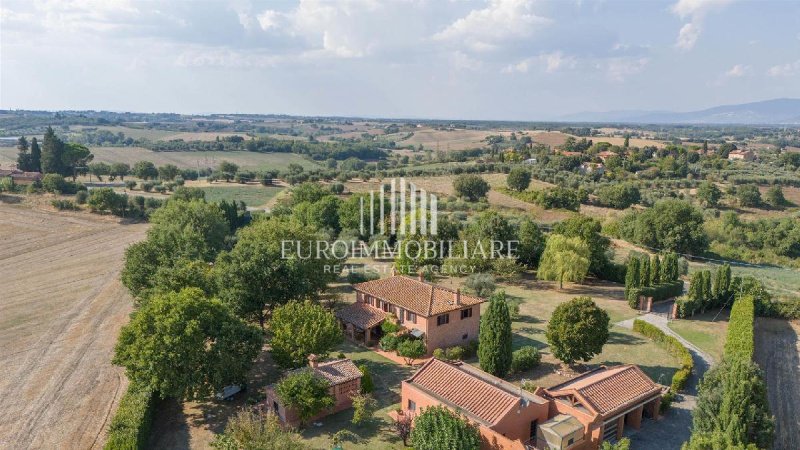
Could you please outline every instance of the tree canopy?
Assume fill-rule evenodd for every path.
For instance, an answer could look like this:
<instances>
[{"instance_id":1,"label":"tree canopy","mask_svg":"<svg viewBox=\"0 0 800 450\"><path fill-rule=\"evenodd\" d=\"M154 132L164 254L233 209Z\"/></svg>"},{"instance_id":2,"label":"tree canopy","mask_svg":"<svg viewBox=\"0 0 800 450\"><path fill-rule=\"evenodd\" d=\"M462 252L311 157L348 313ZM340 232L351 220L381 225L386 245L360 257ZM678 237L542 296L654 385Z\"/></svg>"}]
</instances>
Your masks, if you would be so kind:
<instances>
[{"instance_id":1,"label":"tree canopy","mask_svg":"<svg viewBox=\"0 0 800 450\"><path fill-rule=\"evenodd\" d=\"M470 201L476 201L486 196L490 188L488 183L483 178L478 175L470 174L464 174L457 176L453 183L454 190L457 196L465 198Z\"/></svg>"},{"instance_id":2,"label":"tree canopy","mask_svg":"<svg viewBox=\"0 0 800 450\"><path fill-rule=\"evenodd\" d=\"M563 288L563 281L581 282L587 274L590 263L590 253L589 248L581 238L575 237L569 238L559 234L552 234L548 237L545 249L542 255L537 274L538 279L559 281L559 288Z\"/></svg>"},{"instance_id":3,"label":"tree canopy","mask_svg":"<svg viewBox=\"0 0 800 450\"><path fill-rule=\"evenodd\" d=\"M278 382L276 386L276 394L284 405L295 410L303 424L320 412L335 405L335 399L329 392L330 384L327 380L315 374L309 369L301 369L290 373Z\"/></svg>"},{"instance_id":4,"label":"tree canopy","mask_svg":"<svg viewBox=\"0 0 800 450\"><path fill-rule=\"evenodd\" d=\"M498 377L503 377L510 371L512 360L512 343L511 320L504 290L491 296L486 312L482 315L480 328L478 354L481 369Z\"/></svg>"},{"instance_id":5,"label":"tree canopy","mask_svg":"<svg viewBox=\"0 0 800 450\"><path fill-rule=\"evenodd\" d=\"M412 447L416 450L440 450L445 449L476 450L480 449L480 434L477 427L471 424L462 416L442 406L432 406L427 408L418 416L414 420L414 426L410 435Z\"/></svg>"},{"instance_id":6,"label":"tree canopy","mask_svg":"<svg viewBox=\"0 0 800 450\"><path fill-rule=\"evenodd\" d=\"M313 354L324 357L338 344L342 341L343 335L337 319L332 313L320 305L309 301L301 302L293 301L274 309L269 325L273 358L281 367L299 367L305 365L309 356Z\"/></svg>"},{"instance_id":7,"label":"tree canopy","mask_svg":"<svg viewBox=\"0 0 800 450\"><path fill-rule=\"evenodd\" d=\"M607 312L599 307L588 297L576 297L569 301L559 304L551 316L546 333L546 337L552 349L553 355L566 364L571 365L577 361L588 361L601 351L609 336L609 316Z\"/></svg>"}]
</instances>

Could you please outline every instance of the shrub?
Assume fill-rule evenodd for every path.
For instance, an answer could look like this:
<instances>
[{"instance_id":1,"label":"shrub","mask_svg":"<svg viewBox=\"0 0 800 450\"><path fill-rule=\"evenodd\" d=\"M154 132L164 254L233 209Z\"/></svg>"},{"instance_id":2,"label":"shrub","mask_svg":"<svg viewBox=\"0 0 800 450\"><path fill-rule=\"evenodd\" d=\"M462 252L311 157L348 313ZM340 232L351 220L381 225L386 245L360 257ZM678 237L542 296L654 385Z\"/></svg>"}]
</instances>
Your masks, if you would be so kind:
<instances>
[{"instance_id":1,"label":"shrub","mask_svg":"<svg viewBox=\"0 0 800 450\"><path fill-rule=\"evenodd\" d=\"M447 360L455 361L463 359L466 352L464 348L460 346L452 346L454 347L447 348L445 352Z\"/></svg>"},{"instance_id":2,"label":"shrub","mask_svg":"<svg viewBox=\"0 0 800 450\"><path fill-rule=\"evenodd\" d=\"M468 276L464 283L466 287L480 297L487 297L491 295L496 288L495 279L493 275L485 273L477 273Z\"/></svg>"},{"instance_id":3,"label":"shrub","mask_svg":"<svg viewBox=\"0 0 800 450\"><path fill-rule=\"evenodd\" d=\"M75 202L78 204L85 204L87 200L88 196L88 192L84 190L79 190L75 195Z\"/></svg>"},{"instance_id":4,"label":"shrub","mask_svg":"<svg viewBox=\"0 0 800 450\"><path fill-rule=\"evenodd\" d=\"M375 280L379 278L378 274L371 272L349 271L346 277L348 284L356 284L368 281Z\"/></svg>"},{"instance_id":5,"label":"shrub","mask_svg":"<svg viewBox=\"0 0 800 450\"><path fill-rule=\"evenodd\" d=\"M369 370L368 366L362 364L358 366L359 370L362 374L361 383L361 393L367 394L374 392L374 383L372 379L371 373Z\"/></svg>"},{"instance_id":6,"label":"shrub","mask_svg":"<svg viewBox=\"0 0 800 450\"><path fill-rule=\"evenodd\" d=\"M664 333L663 331L651 324L635 318L633 326L633 330L649 338L667 350L671 354L680 360L681 366L678 371L674 374L671 384L672 391L681 391L685 386L687 381L693 370L693 360L690 352L675 338Z\"/></svg>"},{"instance_id":7,"label":"shrub","mask_svg":"<svg viewBox=\"0 0 800 450\"><path fill-rule=\"evenodd\" d=\"M674 391L670 391L662 396L660 405L659 409L659 413L662 414L666 412L669 408L674 400L676 394Z\"/></svg>"},{"instance_id":8,"label":"shrub","mask_svg":"<svg viewBox=\"0 0 800 450\"><path fill-rule=\"evenodd\" d=\"M440 348L436 348L431 355L435 358L439 359L444 360L448 359L446 355L445 349Z\"/></svg>"},{"instance_id":9,"label":"shrub","mask_svg":"<svg viewBox=\"0 0 800 450\"><path fill-rule=\"evenodd\" d=\"M520 373L531 369L537 366L541 360L541 356L538 350L532 346L525 346L513 352L512 356L511 373Z\"/></svg>"},{"instance_id":10,"label":"shrub","mask_svg":"<svg viewBox=\"0 0 800 450\"><path fill-rule=\"evenodd\" d=\"M385 335L392 334L398 332L402 327L394 320L394 316L392 316L383 321L381 325L381 329Z\"/></svg>"},{"instance_id":11,"label":"shrub","mask_svg":"<svg viewBox=\"0 0 800 450\"><path fill-rule=\"evenodd\" d=\"M117 410L110 423L107 441L104 448L108 450L125 449L144 449L148 448L149 435L152 422L154 406L154 396L152 391L135 383L130 383L126 392L121 399Z\"/></svg>"},{"instance_id":12,"label":"shrub","mask_svg":"<svg viewBox=\"0 0 800 450\"><path fill-rule=\"evenodd\" d=\"M476 356L478 351L479 345L479 340L476 339L469 342L464 346L465 353L464 356L466 358L470 358Z\"/></svg>"},{"instance_id":13,"label":"shrub","mask_svg":"<svg viewBox=\"0 0 800 450\"><path fill-rule=\"evenodd\" d=\"M380 339L379 344L382 350L387 351L393 351L397 349L398 342L399 340L397 335L393 334L389 334L384 336Z\"/></svg>"},{"instance_id":14,"label":"shrub","mask_svg":"<svg viewBox=\"0 0 800 450\"><path fill-rule=\"evenodd\" d=\"M63 176L53 173L47 173L42 179L42 187L46 192L53 193L61 193L65 191L66 186L66 182Z\"/></svg>"},{"instance_id":15,"label":"shrub","mask_svg":"<svg viewBox=\"0 0 800 450\"><path fill-rule=\"evenodd\" d=\"M144 182L142 183L141 184L141 189L145 192L150 192L153 190L154 184L155 183L149 182Z\"/></svg>"},{"instance_id":16,"label":"shrub","mask_svg":"<svg viewBox=\"0 0 800 450\"><path fill-rule=\"evenodd\" d=\"M412 364L414 359L424 356L426 351L424 342L419 339L406 339L408 340L403 340L397 344L397 355L403 357L408 365Z\"/></svg>"},{"instance_id":17,"label":"shrub","mask_svg":"<svg viewBox=\"0 0 800 450\"><path fill-rule=\"evenodd\" d=\"M632 298L638 302L638 296L652 297L654 302L662 301L671 298L680 296L683 292L683 280L677 280L652 286L636 288L631 290Z\"/></svg>"},{"instance_id":18,"label":"shrub","mask_svg":"<svg viewBox=\"0 0 800 450\"><path fill-rule=\"evenodd\" d=\"M51 203L56 209L61 210L80 210L80 208L73 202L69 200L62 200L53 200Z\"/></svg>"},{"instance_id":19,"label":"shrub","mask_svg":"<svg viewBox=\"0 0 800 450\"><path fill-rule=\"evenodd\" d=\"M442 406L432 406L425 409L414 421L414 426L411 432L411 444L415 450L438 450L445 449L476 450L480 449L480 434L477 427L473 425L461 415Z\"/></svg>"}]
</instances>

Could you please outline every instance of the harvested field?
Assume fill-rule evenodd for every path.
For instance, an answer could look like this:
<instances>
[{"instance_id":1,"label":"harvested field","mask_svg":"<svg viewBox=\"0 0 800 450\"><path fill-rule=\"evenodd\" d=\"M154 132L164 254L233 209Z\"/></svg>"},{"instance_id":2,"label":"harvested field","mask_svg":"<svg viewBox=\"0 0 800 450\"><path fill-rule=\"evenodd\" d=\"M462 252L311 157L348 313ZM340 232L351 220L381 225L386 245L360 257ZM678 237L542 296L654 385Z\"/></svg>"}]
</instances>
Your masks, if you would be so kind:
<instances>
[{"instance_id":1,"label":"harvested field","mask_svg":"<svg viewBox=\"0 0 800 450\"><path fill-rule=\"evenodd\" d=\"M139 147L92 147L91 151L95 156L93 162L113 163L118 162L132 164L142 160L152 161L156 166L167 164L173 164L181 168L216 168L223 159L239 165L240 169L251 170L286 170L291 162L299 164L308 169L321 167L318 164L295 154L283 153L228 152L208 152L204 151L192 152L155 152ZM17 154L16 148L10 147L0 147L0 164L4 165L16 162Z\"/></svg>"},{"instance_id":2,"label":"harvested field","mask_svg":"<svg viewBox=\"0 0 800 450\"><path fill-rule=\"evenodd\" d=\"M127 321L133 303L126 290L118 280L124 249L131 243L144 238L146 224L120 224L117 219L83 213L54 212L23 203L12 205L0 203L0 276L4 290L0 298L0 363L3 367L3 375L0 379L0 447L20 449L37 448L82 449L101 448L105 438L104 428L127 384L121 369L111 365L110 360L120 327Z\"/></svg>"},{"instance_id":3,"label":"harvested field","mask_svg":"<svg viewBox=\"0 0 800 450\"><path fill-rule=\"evenodd\" d=\"M798 382L798 373L800 373L800 341L797 336L800 331L800 324L777 319L757 318L755 327L756 349L755 356L756 360L764 372L767 384L769 401L771 410L776 419L776 424L774 448L778 450L792 450L800 448L800 417L797 412L800 404L800 386Z\"/></svg>"}]
</instances>

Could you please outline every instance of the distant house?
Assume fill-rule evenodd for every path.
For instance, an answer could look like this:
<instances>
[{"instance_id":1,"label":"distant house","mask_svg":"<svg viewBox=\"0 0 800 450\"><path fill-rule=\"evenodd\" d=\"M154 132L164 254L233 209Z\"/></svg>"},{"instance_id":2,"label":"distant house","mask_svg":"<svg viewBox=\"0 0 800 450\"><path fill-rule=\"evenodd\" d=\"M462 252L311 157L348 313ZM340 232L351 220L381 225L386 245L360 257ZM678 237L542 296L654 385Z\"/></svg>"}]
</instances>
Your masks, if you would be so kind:
<instances>
[{"instance_id":1,"label":"distant house","mask_svg":"<svg viewBox=\"0 0 800 450\"><path fill-rule=\"evenodd\" d=\"M576 157L580 157L583 156L583 153L579 152L569 151L561 151L560 154L564 156Z\"/></svg>"},{"instance_id":2,"label":"distant house","mask_svg":"<svg viewBox=\"0 0 800 450\"><path fill-rule=\"evenodd\" d=\"M37 181L41 181L43 175L39 172L27 172L19 170L15 168L9 169L0 169L0 178L10 178L15 184L19 184L24 185L33 183Z\"/></svg>"},{"instance_id":3,"label":"distant house","mask_svg":"<svg viewBox=\"0 0 800 450\"><path fill-rule=\"evenodd\" d=\"M380 339L382 331L380 325L393 314L399 324L408 330L412 335L424 337L427 353L431 354L436 348L444 348L467 343L478 338L478 332L482 299L424 281L421 275L417 278L393 274L389 277L353 285L356 292L356 302L337 311L336 315L342 325L346 335L352 339L372 345Z\"/></svg>"},{"instance_id":4,"label":"distant house","mask_svg":"<svg viewBox=\"0 0 800 450\"><path fill-rule=\"evenodd\" d=\"M753 161L755 158L755 153L749 150L734 150L729 152L727 159L732 160L736 160Z\"/></svg>"},{"instance_id":5,"label":"distant house","mask_svg":"<svg viewBox=\"0 0 800 450\"><path fill-rule=\"evenodd\" d=\"M653 382L636 366L602 367L549 389L537 388L535 392L529 392L465 363L452 363L432 358L413 375L401 383L401 409L393 414L396 419L400 415L416 416L431 406L443 406L462 413L480 429L483 450L524 450L547 449L592 450L599 448L603 440L616 440L621 438L625 425L639 428L643 417L656 419L663 387Z\"/></svg>"},{"instance_id":6,"label":"distant house","mask_svg":"<svg viewBox=\"0 0 800 450\"><path fill-rule=\"evenodd\" d=\"M523 164L533 165L537 164L537 159L535 158L530 158L523 161Z\"/></svg>"},{"instance_id":7,"label":"distant house","mask_svg":"<svg viewBox=\"0 0 800 450\"><path fill-rule=\"evenodd\" d=\"M315 420L320 418L352 407L352 395L360 392L362 374L356 365L349 359L339 359L320 363L315 355L309 355L309 367L297 369L293 372L310 370L330 383L329 393L335 397L335 404L331 409L326 410L310 419ZM263 405L276 414L285 425L298 426L300 422L299 414L294 410L285 406L277 396L274 384L266 387L266 398Z\"/></svg>"},{"instance_id":8,"label":"distant house","mask_svg":"<svg viewBox=\"0 0 800 450\"><path fill-rule=\"evenodd\" d=\"M602 175L605 170L603 164L598 163L584 162L579 167L579 171L584 174L598 174Z\"/></svg>"},{"instance_id":9,"label":"distant house","mask_svg":"<svg viewBox=\"0 0 800 450\"><path fill-rule=\"evenodd\" d=\"M604 163L610 158L615 156L619 156L618 154L610 151L602 151L597 154L597 155Z\"/></svg>"}]
</instances>

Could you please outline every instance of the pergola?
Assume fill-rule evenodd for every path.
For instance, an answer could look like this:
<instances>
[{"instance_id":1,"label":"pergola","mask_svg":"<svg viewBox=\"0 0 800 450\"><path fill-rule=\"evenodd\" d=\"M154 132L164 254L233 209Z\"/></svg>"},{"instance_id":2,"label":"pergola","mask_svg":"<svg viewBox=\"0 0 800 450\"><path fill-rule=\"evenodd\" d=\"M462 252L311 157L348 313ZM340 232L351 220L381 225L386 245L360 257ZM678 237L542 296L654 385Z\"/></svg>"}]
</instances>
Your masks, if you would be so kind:
<instances>
[{"instance_id":1,"label":"pergola","mask_svg":"<svg viewBox=\"0 0 800 450\"><path fill-rule=\"evenodd\" d=\"M389 315L388 313L360 302L357 302L340 309L335 314L344 327L347 336L354 341L361 341L361 336L363 333L363 341L365 345L369 346L372 340L372 329L380 325Z\"/></svg>"}]
</instances>

